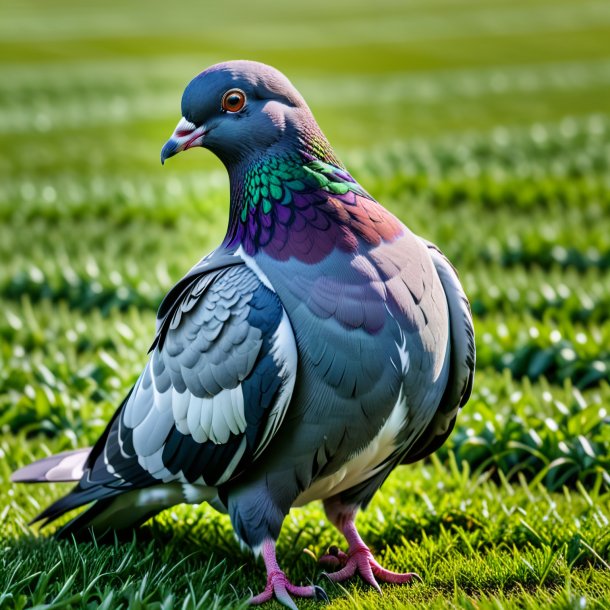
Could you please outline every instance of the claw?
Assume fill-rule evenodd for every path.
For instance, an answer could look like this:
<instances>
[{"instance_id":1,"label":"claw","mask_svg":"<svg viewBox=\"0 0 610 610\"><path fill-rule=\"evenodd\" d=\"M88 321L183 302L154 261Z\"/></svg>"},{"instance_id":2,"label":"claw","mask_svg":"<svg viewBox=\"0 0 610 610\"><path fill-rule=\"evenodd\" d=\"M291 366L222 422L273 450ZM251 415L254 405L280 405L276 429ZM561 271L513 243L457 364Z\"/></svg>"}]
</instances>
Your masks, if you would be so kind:
<instances>
[{"instance_id":1,"label":"claw","mask_svg":"<svg viewBox=\"0 0 610 610\"><path fill-rule=\"evenodd\" d=\"M328 596L324 589L318 585L314 586L315 594L315 599L319 601L323 601L328 603L330 601Z\"/></svg>"}]
</instances>

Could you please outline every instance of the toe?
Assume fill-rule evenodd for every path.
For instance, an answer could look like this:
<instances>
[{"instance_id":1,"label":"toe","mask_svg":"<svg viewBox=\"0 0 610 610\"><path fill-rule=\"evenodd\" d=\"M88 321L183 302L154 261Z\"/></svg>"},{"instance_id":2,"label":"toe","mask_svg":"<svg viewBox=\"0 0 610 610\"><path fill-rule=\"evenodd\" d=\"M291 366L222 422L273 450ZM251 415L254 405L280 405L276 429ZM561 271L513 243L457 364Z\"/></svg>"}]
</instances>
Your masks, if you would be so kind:
<instances>
[{"instance_id":1,"label":"toe","mask_svg":"<svg viewBox=\"0 0 610 610\"><path fill-rule=\"evenodd\" d=\"M368 584L376 589L381 594L381 589L375 578L373 572L372 567L367 557L360 556L358 563L358 570L362 579Z\"/></svg>"},{"instance_id":2,"label":"toe","mask_svg":"<svg viewBox=\"0 0 610 610\"><path fill-rule=\"evenodd\" d=\"M273 596L273 589L271 586L267 586L264 591L257 595L250 598L248 603L251 605L258 605L262 604L271 600Z\"/></svg>"},{"instance_id":3,"label":"toe","mask_svg":"<svg viewBox=\"0 0 610 610\"><path fill-rule=\"evenodd\" d=\"M343 568L335 572L329 573L325 573L326 577L333 582L341 582L350 578L355 574L357 569L357 565L355 561L349 560Z\"/></svg>"},{"instance_id":4,"label":"toe","mask_svg":"<svg viewBox=\"0 0 610 610\"><path fill-rule=\"evenodd\" d=\"M288 592L298 597L311 598L316 598L316 593L315 586L297 586L287 581L285 584L285 586Z\"/></svg>"},{"instance_id":5,"label":"toe","mask_svg":"<svg viewBox=\"0 0 610 610\"><path fill-rule=\"evenodd\" d=\"M340 561L337 557L333 555L328 554L320 557L318 561L319 563L324 565L328 567L338 567L342 565Z\"/></svg>"},{"instance_id":6,"label":"toe","mask_svg":"<svg viewBox=\"0 0 610 610\"><path fill-rule=\"evenodd\" d=\"M299 610L288 592L286 587L282 584L280 584L275 587L275 595L277 600L283 605L288 608L292 610Z\"/></svg>"},{"instance_id":7,"label":"toe","mask_svg":"<svg viewBox=\"0 0 610 610\"><path fill-rule=\"evenodd\" d=\"M373 574L380 580L392 584L406 584L415 581L422 581L418 574L414 573L399 573L388 570L379 565L376 561L373 561L371 565Z\"/></svg>"},{"instance_id":8,"label":"toe","mask_svg":"<svg viewBox=\"0 0 610 610\"><path fill-rule=\"evenodd\" d=\"M323 589L317 586L297 586L292 584L282 572L275 572L269 579L265 591L249 599L249 605L259 605L269 601L275 596L279 603L293 610L298 610L291 596L307 598L328 599Z\"/></svg>"}]
</instances>

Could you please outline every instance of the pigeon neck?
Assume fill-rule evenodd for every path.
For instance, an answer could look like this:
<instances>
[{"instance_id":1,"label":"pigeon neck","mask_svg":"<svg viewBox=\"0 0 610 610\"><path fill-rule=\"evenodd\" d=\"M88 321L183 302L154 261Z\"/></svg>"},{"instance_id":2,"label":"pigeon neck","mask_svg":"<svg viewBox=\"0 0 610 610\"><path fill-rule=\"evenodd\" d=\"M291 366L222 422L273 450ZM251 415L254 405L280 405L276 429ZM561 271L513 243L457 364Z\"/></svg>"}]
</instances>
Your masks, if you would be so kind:
<instances>
[{"instance_id":1,"label":"pigeon neck","mask_svg":"<svg viewBox=\"0 0 610 610\"><path fill-rule=\"evenodd\" d=\"M353 182L322 135L321 139L308 139L308 143L290 147L270 147L264 154L246 159L227 167L230 181L230 220L228 230L228 236L236 232L240 223L245 223L252 214L260 217L271 213L272 209L279 205L291 204L295 194L314 191L322 186L316 178L323 167L330 171L342 172L342 176L339 180L346 178Z\"/></svg>"},{"instance_id":2,"label":"pigeon neck","mask_svg":"<svg viewBox=\"0 0 610 610\"><path fill-rule=\"evenodd\" d=\"M262 253L277 260L295 259L311 264L318 263L337 249L347 252L354 252L360 247L378 246L382 240L394 240L402 230L399 222L367 194L345 169L322 160L309 152L297 149L289 150L285 149L274 154L265 153L242 167L235 167L230 171L231 199L229 228L222 246L233 251L241 247L246 254L253 256Z\"/></svg>"},{"instance_id":3,"label":"pigeon neck","mask_svg":"<svg viewBox=\"0 0 610 610\"><path fill-rule=\"evenodd\" d=\"M298 149L306 159L315 159L334 166L341 169L345 169L345 167L335 154L330 144L312 117L312 121L304 121L298 130L296 137Z\"/></svg>"}]
</instances>

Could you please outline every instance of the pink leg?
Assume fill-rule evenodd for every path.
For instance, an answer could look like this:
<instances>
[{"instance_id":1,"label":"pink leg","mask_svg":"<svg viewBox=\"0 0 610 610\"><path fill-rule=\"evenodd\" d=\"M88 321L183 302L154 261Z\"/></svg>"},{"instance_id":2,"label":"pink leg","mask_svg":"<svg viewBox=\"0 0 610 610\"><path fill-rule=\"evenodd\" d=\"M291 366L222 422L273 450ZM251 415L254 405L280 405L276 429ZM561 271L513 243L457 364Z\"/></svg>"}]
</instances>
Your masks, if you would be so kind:
<instances>
[{"instance_id":1,"label":"pink leg","mask_svg":"<svg viewBox=\"0 0 610 610\"><path fill-rule=\"evenodd\" d=\"M343 566L338 571L328 574L328 578L334 582L341 582L351 577L358 572L365 582L374 587L377 591L382 592L376 579L393 584L401 584L408 583L414 580L422 580L416 573L397 573L385 569L375 560L372 553L360 536L354 523L357 507L345 507L335 500L324 502L327 515L332 522L344 535L348 544L348 550L347 554L341 551L336 547L330 547L328 555L323 556L319 561L336 566Z\"/></svg>"},{"instance_id":2,"label":"pink leg","mask_svg":"<svg viewBox=\"0 0 610 610\"><path fill-rule=\"evenodd\" d=\"M277 563L275 548L275 541L268 539L263 542L262 549L262 555L267 572L267 583L263 592L251 598L248 602L252 605L258 605L271 600L274 595L279 602L285 606L294 610L298 609L291 597L291 594L297 597L313 598L328 601L328 597L322 588L318 586L295 586L288 579Z\"/></svg>"}]
</instances>

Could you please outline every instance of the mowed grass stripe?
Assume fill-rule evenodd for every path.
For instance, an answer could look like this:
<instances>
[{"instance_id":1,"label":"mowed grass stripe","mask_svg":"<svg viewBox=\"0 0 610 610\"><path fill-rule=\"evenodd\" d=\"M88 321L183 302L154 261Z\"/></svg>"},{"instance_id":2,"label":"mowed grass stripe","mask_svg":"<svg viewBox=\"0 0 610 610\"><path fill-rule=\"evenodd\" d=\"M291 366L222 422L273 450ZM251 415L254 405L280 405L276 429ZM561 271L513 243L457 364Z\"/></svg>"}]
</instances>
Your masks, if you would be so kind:
<instances>
[{"instance_id":1,"label":"mowed grass stripe","mask_svg":"<svg viewBox=\"0 0 610 610\"><path fill-rule=\"evenodd\" d=\"M472 210L464 206L440 218L433 226L425 209L417 208L406 214L398 202L388 201L388 207L406 220L410 227L424 237L436 241L441 248L466 271L468 267L488 264L512 267L577 269L585 273L590 269L607 269L610 264L610 249L605 238L610 227L610 220L602 211L593 210L586 214L574 208L564 212L565 219L579 226L585 223L592 223L588 232L575 232L566 227L560 218L550 218L543 234L531 227L531 222L544 222L548 215L545 211L513 213L509 210L501 210L480 220L477 224L462 224L472 217ZM7 229L0 231L6 237L0 251L10 252L13 246L13 256L17 259L23 256L34 264L45 260L44 251L56 252L59 258L65 253L76 254L88 251L103 256L125 244L140 231L147 233L138 249L143 252L149 247L149 262L161 260L165 250L165 244L180 241L180 235L186 233L189 238L179 251L183 256L200 257L210 246L219 244L226 229L228 210L226 199L218 199L217 207L196 216L191 210L179 219L181 209L175 213L171 210L160 209L158 218L148 226L148 214L144 213L138 222L139 208L113 211L111 204L101 207L99 217L115 214L113 218L78 226L83 214L79 213L66 227L81 232L82 241L67 241L63 244L56 242L61 233L48 227L61 216L52 209L45 220L39 220L32 225L31 235L38 237L38 243L26 244ZM484 239L484 231L496 231L494 238ZM178 254L166 261L173 264L178 258ZM124 230L120 229L123 223L130 224ZM464 227L458 232L454 231L456 226ZM28 222L27 218L14 226ZM190 226L194 219L198 223L194 226ZM51 258L44 265L52 265ZM102 260L101 265L111 262Z\"/></svg>"},{"instance_id":2,"label":"mowed grass stripe","mask_svg":"<svg viewBox=\"0 0 610 610\"><path fill-rule=\"evenodd\" d=\"M509 65L526 65L544 62L602 60L608 56L608 48L604 42L610 31L610 26L598 25L592 29L542 33L534 37L528 34L499 37L491 35L470 38L467 44L459 40L413 41L405 37L400 41L361 45L356 38L351 45L337 48L325 46L328 37L319 39L315 48L305 53L300 49L291 47L263 50L241 41L241 37L222 32L218 40L210 37L204 28L200 36L186 37L167 31L162 37L140 37L136 39L76 41L58 41L54 43L0 43L0 71L7 72L2 87L11 89L10 81L14 81L17 88L29 83L35 84L34 71L38 66L41 84L48 87L77 75L87 81L86 65L99 72L102 80L114 73L108 69L115 65L118 79L126 73L121 64L133 68L132 74L134 81L155 76L161 81L172 83L180 77L184 80L203 67L228 58L244 57L270 63L288 72L300 87L298 78L337 75L336 65L346 74L357 73L363 77L409 70L416 74L432 70L471 69ZM21 65L24 73L18 72Z\"/></svg>"},{"instance_id":3,"label":"mowed grass stripe","mask_svg":"<svg viewBox=\"0 0 610 610\"><path fill-rule=\"evenodd\" d=\"M263 6L250 7L246 4L242 6L242 16L252 27L240 32L242 42L263 49L291 46L303 49L317 46L318 40L324 38L334 46L351 45L355 37L362 45L389 40L401 42L406 38L413 40L468 39L484 34L498 36L515 34L552 32L596 27L610 21L610 12L607 3L598 0L575 3L564 0L551 5L517 2L474 4L443 3L439 8L420 3L415 6L401 6L394 2L385 2L382 11L380 5L365 7L364 14L358 15L357 5L350 5L349 11L339 8L334 11L320 0L305 6L295 5L278 8L273 2ZM178 12L167 7L159 12L146 10L146 3L133 3L122 7L120 16L105 6L103 10L87 7L86 11L73 5L71 12L46 11L39 6L39 19L31 19L30 11L14 4L7 13L0 30L5 40L50 41L83 40L100 37L137 39L141 34L148 35L152 32L161 36L169 31L180 31L183 36L200 35L203 25L210 27L208 32L215 41L219 39L218 28L223 35L235 29L219 8L206 10L204 25L196 19L185 20L183 11L189 12L188 5ZM190 10L196 15L198 5L190 4ZM324 11L328 18L320 20L319 11ZM315 23L317 35L312 37L312 27Z\"/></svg>"},{"instance_id":4,"label":"mowed grass stripe","mask_svg":"<svg viewBox=\"0 0 610 610\"><path fill-rule=\"evenodd\" d=\"M485 97L524 96L598 90L610 98L610 58L575 62L551 62L546 64L440 71L420 73L405 72L366 77L346 74L311 78L294 78L312 107L336 107L369 106L372 90L377 104L402 103L432 105L445 104L448 97L457 105L466 100L479 100ZM127 122L175 116L178 111L177 90L203 66L193 67L189 77L182 63L178 74L184 74L181 81L159 83L158 72L130 79L101 82L90 77L67 84L65 76L46 90L37 82L34 96L30 85L16 91L12 80L8 91L0 91L0 100L4 106L0 121L0 134L16 134L34 131L45 132ZM121 66L118 71L135 72L134 67ZM97 73L92 66L85 71L89 75ZM175 74L177 70L166 70L167 74Z\"/></svg>"},{"instance_id":5,"label":"mowed grass stripe","mask_svg":"<svg viewBox=\"0 0 610 610\"><path fill-rule=\"evenodd\" d=\"M35 262L21 257L7 267L0 278L0 294L6 299L18 302L24 297L58 303L67 302L71 308L84 312L99 309L106 314L113 309L137 308L155 310L164 294L174 280L186 269L189 249L180 249L180 256L176 256L176 244L168 240L166 244L160 243L148 264L138 264L133 261L122 261L112 264L103 263L104 259L118 256L127 243L132 240L134 233L114 246L92 252L84 247L79 251L58 252L54 261L47 264L43 255L46 249L33 251ZM589 323L604 324L610 319L610 278L607 271L593 268L583 274L574 269L565 270L555 267L550 270L540 269L507 268L497 265L485 265L461 276L474 313L479 320L495 314L514 315L515 311L521 311L540 322ZM134 260L145 258L148 253L145 247L132 252ZM176 259L164 263L164 257L173 253ZM91 274L91 263L96 260L101 262L94 265L95 275Z\"/></svg>"},{"instance_id":6,"label":"mowed grass stripe","mask_svg":"<svg viewBox=\"0 0 610 610\"><path fill-rule=\"evenodd\" d=\"M576 209L566 210L561 219L544 211L515 213L504 209L483 217L476 223L470 222L473 210L464 205L450 214L440 215L434 224L430 223L430 211L418 206L406 214L405 204L389 201L388 207L406 220L411 228L424 237L435 241L466 274L468 268L488 265L509 268L574 269L586 274L592 269L604 270L610 268L610 249L606 238L610 229L610 220L604 212L596 209L584 213ZM4 238L0 251L12 254L11 259L0 271L0 276L9 277L31 266L40 266L45 270L53 270L62 261L94 256L100 260L99 265L106 270L120 264L112 258L113 253L120 254L122 248L128 248L145 257L135 264L145 275L146 267L161 261L175 269L177 265L191 264L220 242L226 228L227 199L219 199L217 206L194 217L191 209L181 217L180 210L160 209L154 222L148 223L147 215L140 207L113 210L111 205L100 207L99 222L80 223L79 215L64 227L79 234L79 240L61 240L62 232L50 226L62 216L51 210L45 221L38 219L28 228L28 219L15 222L15 227L27 228L33 241L26 243L6 229L0 231ZM591 225L588 231L579 233L565 226L565 220L574 226ZM145 234L140 243L132 249L129 242L139 234ZM544 233L535 229L537 222L547 224ZM170 245L181 244L172 255ZM110 221L102 219L105 213L112 217ZM484 237L493 233L493 239Z\"/></svg>"},{"instance_id":7,"label":"mowed grass stripe","mask_svg":"<svg viewBox=\"0 0 610 610\"><path fill-rule=\"evenodd\" d=\"M449 215L455 207L510 208L518 211L539 208L605 209L610 205L606 175L610 166L610 125L604 115L594 114L583 118L565 117L560 121L515 128L499 127L490 132L453 134L433 140L413 139L385 146L348 152L344 157L352 172L379 200L398 199L410 208L431 205ZM0 186L0 214L7 218L27 218L40 212L68 217L73 211L80 216L89 209L94 216L98 205L105 209L112 200L130 206L162 206L170 202L182 213L189 213L184 201L200 200L202 207L222 196L216 191L226 188L225 172L210 154L195 150L162 171L147 142L123 133L97 131L95 139L99 147L86 152L88 141L81 136L57 138L49 134L39 136L36 145L38 175L29 175L31 155L24 145L13 152L12 163L16 165L10 180ZM192 210L198 215L202 208L197 204ZM416 204L408 205L411 198L417 199ZM130 171L124 166L128 158Z\"/></svg>"},{"instance_id":8,"label":"mowed grass stripe","mask_svg":"<svg viewBox=\"0 0 610 610\"><path fill-rule=\"evenodd\" d=\"M471 303L473 311L478 319L497 313L512 314L516 311L522 311L541 321L568 321L572 323L604 323L610 319L610 275L607 271L594 268L582 273L572 268L566 270L556 267L550 270L538 268L526 269L520 266L508 269L499 265L485 265L462 274L461 278Z\"/></svg>"},{"instance_id":9,"label":"mowed grass stripe","mask_svg":"<svg viewBox=\"0 0 610 610\"><path fill-rule=\"evenodd\" d=\"M478 318L474 321L477 332L477 367L481 370L490 369L500 371L508 369L516 379L527 378L535 381L544 376L553 384L561 385L568 381L582 389L610 382L610 326L606 323L585 325L572 322L568 316L559 316L554 321L548 316L541 321L519 308L511 313ZM104 285L99 281L73 281L68 285L56 282L32 285L16 284L2 288L3 296L14 299L13 306L7 305L5 337L15 339L15 334L23 329L23 312L15 312L15 305L40 301L44 311L53 306L71 307L74 311L70 317L92 313L98 322L109 317L115 319L118 312L137 307L144 309L152 317L163 292L148 288L148 293L139 294L124 286ZM26 343L31 348L37 345L30 338ZM41 327L34 323L34 338ZM151 330L145 336L151 339L153 335ZM50 339L50 345L57 342ZM37 305L33 312L39 311Z\"/></svg>"}]
</instances>

